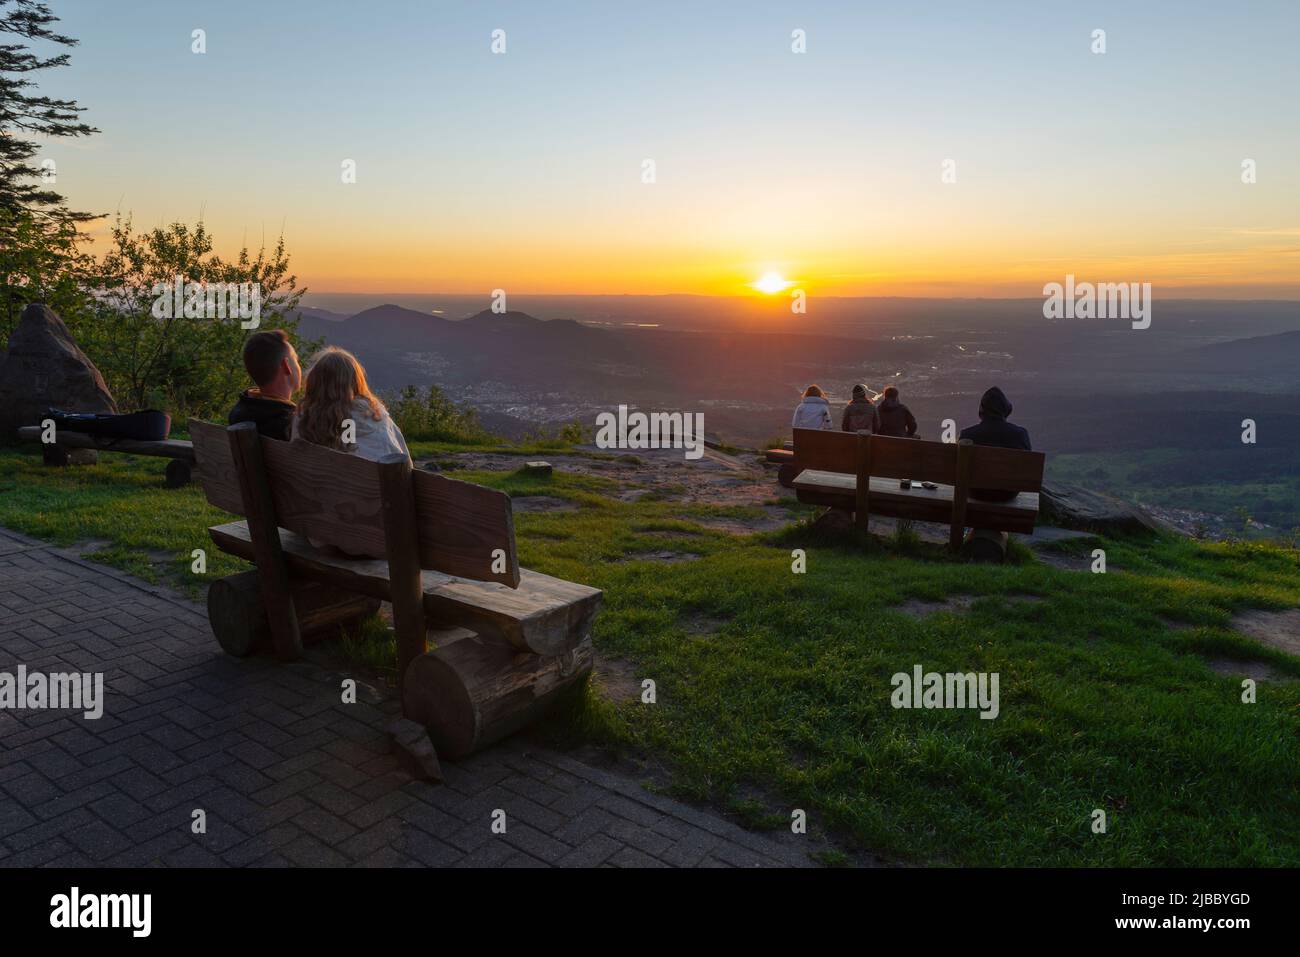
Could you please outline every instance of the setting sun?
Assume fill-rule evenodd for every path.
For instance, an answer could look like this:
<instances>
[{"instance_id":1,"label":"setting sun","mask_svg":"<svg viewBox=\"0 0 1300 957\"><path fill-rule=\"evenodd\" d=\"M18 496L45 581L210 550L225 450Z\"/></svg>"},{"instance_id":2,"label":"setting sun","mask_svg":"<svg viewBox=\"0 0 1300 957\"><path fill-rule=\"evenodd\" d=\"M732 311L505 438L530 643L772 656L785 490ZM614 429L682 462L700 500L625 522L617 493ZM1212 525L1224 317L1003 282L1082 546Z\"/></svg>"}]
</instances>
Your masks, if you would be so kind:
<instances>
[{"instance_id":1,"label":"setting sun","mask_svg":"<svg viewBox=\"0 0 1300 957\"><path fill-rule=\"evenodd\" d=\"M755 289L766 294L774 294L785 290L793 285L777 272L767 272L752 285Z\"/></svg>"}]
</instances>

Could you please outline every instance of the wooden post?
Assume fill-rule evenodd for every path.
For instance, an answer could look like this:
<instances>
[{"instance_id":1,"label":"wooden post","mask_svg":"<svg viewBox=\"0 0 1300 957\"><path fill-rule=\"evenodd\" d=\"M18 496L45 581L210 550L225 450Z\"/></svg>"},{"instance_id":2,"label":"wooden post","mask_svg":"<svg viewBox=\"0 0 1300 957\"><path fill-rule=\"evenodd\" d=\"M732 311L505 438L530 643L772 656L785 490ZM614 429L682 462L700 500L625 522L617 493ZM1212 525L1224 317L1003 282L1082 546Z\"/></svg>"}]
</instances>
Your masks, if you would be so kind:
<instances>
[{"instance_id":1,"label":"wooden post","mask_svg":"<svg viewBox=\"0 0 1300 957\"><path fill-rule=\"evenodd\" d=\"M869 489L871 465L871 433L864 431L857 431L857 460L855 506L855 525L862 533L867 533L869 522L870 493Z\"/></svg>"},{"instance_id":2,"label":"wooden post","mask_svg":"<svg viewBox=\"0 0 1300 957\"><path fill-rule=\"evenodd\" d=\"M960 551L965 528L965 522L969 492L969 482L974 443L968 439L962 439L958 441L956 472L954 486L952 522L950 533L950 549L955 553Z\"/></svg>"},{"instance_id":3,"label":"wooden post","mask_svg":"<svg viewBox=\"0 0 1300 957\"><path fill-rule=\"evenodd\" d=\"M263 465L259 435L255 423L243 422L227 427L232 456L237 467L244 511L248 524L261 591L276 654L284 661L302 657L302 644L296 612L292 599L287 570L282 553L278 525L271 488Z\"/></svg>"},{"instance_id":4,"label":"wooden post","mask_svg":"<svg viewBox=\"0 0 1300 957\"><path fill-rule=\"evenodd\" d=\"M379 460L379 478L390 586L397 646L397 669L400 689L404 681L408 665L426 651L426 625L418 542L417 520L410 458L405 455L396 453Z\"/></svg>"}]
</instances>

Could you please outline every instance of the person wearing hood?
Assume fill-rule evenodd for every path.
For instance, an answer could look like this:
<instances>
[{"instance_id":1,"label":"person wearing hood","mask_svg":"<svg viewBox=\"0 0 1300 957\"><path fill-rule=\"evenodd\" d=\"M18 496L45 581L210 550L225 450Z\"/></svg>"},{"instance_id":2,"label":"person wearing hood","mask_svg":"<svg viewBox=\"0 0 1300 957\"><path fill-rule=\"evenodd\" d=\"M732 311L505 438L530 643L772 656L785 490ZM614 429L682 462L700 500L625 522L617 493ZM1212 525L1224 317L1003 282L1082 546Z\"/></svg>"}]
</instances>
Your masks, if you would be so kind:
<instances>
[{"instance_id":1,"label":"person wearing hood","mask_svg":"<svg viewBox=\"0 0 1300 957\"><path fill-rule=\"evenodd\" d=\"M1026 429L1007 421L1012 411L1012 404L998 387L992 387L983 394L979 407L979 424L965 428L960 434L959 439L969 439L977 445L1032 451L1029 434ZM1017 493L1002 490L972 489L970 494L987 500L1008 501L1015 498Z\"/></svg>"},{"instance_id":2,"label":"person wearing hood","mask_svg":"<svg viewBox=\"0 0 1300 957\"><path fill-rule=\"evenodd\" d=\"M917 421L906 405L899 402L899 390L892 385L884 390L883 398L876 407L878 426L877 433L884 436L897 437L914 437L917 431Z\"/></svg>"},{"instance_id":3,"label":"person wearing hood","mask_svg":"<svg viewBox=\"0 0 1300 957\"><path fill-rule=\"evenodd\" d=\"M868 396L868 388L863 384L858 384L853 387L851 400L843 410L841 424L841 431L856 433L861 431L870 432L878 432L878 424L875 407Z\"/></svg>"},{"instance_id":4,"label":"person wearing hood","mask_svg":"<svg viewBox=\"0 0 1300 957\"><path fill-rule=\"evenodd\" d=\"M804 392L800 404L796 407L792 420L792 429L809 429L828 430L833 428L833 424L829 404L820 387L814 384L809 386Z\"/></svg>"}]
</instances>

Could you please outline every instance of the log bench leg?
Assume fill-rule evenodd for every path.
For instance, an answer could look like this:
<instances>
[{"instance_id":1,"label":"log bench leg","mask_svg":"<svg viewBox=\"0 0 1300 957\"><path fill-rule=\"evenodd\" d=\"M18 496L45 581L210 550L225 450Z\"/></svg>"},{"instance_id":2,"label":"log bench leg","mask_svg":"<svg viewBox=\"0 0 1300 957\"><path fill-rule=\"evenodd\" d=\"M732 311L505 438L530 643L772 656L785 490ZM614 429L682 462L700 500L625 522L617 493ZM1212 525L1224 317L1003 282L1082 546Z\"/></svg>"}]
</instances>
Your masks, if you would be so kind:
<instances>
[{"instance_id":1,"label":"log bench leg","mask_svg":"<svg viewBox=\"0 0 1300 957\"><path fill-rule=\"evenodd\" d=\"M1009 537L1007 532L984 529L973 529L964 546L965 553L973 561L981 563L1002 563L1005 559Z\"/></svg>"},{"instance_id":2,"label":"log bench leg","mask_svg":"<svg viewBox=\"0 0 1300 957\"><path fill-rule=\"evenodd\" d=\"M520 651L503 640L468 633L414 659L407 669L402 691L404 716L426 728L438 755L452 759L464 757L518 730L537 719L558 700L581 685L593 666L592 642L588 636L563 655L547 657Z\"/></svg>"},{"instance_id":3,"label":"log bench leg","mask_svg":"<svg viewBox=\"0 0 1300 957\"><path fill-rule=\"evenodd\" d=\"M192 479L192 467L191 463L182 459L171 459L165 469L165 478L167 487L176 488L184 486L190 483Z\"/></svg>"},{"instance_id":4,"label":"log bench leg","mask_svg":"<svg viewBox=\"0 0 1300 957\"><path fill-rule=\"evenodd\" d=\"M259 579L255 570L215 580L209 587L207 602L210 625L219 644L227 654L238 658L272 650L271 630L262 600ZM304 644L313 644L344 634L355 637L363 620L378 611L381 601L314 581L294 579L289 584Z\"/></svg>"}]
</instances>

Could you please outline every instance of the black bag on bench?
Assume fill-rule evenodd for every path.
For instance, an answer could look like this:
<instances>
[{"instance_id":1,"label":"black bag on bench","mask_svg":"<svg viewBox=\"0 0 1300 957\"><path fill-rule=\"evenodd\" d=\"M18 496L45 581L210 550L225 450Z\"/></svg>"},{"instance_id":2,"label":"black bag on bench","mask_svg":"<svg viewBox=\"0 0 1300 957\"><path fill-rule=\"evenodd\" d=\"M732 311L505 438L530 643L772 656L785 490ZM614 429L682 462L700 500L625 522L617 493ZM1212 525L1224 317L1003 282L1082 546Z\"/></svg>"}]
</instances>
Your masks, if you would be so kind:
<instances>
[{"instance_id":1,"label":"black bag on bench","mask_svg":"<svg viewBox=\"0 0 1300 957\"><path fill-rule=\"evenodd\" d=\"M171 420L169 414L156 410L144 410L122 414L100 413L76 413L50 409L45 417L54 421L56 430L64 430L107 439L126 439L142 441L164 441L169 436Z\"/></svg>"}]
</instances>

